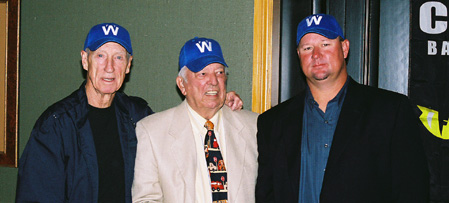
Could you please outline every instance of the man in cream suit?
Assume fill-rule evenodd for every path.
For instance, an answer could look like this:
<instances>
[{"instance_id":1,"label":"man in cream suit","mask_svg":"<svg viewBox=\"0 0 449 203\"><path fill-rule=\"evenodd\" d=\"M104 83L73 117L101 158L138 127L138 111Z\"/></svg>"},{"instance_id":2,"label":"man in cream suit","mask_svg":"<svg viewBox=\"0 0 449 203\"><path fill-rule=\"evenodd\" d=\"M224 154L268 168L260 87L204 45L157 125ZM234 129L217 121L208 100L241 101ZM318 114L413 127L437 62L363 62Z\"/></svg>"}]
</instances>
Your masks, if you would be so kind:
<instances>
[{"instance_id":1,"label":"man in cream suit","mask_svg":"<svg viewBox=\"0 0 449 203\"><path fill-rule=\"evenodd\" d=\"M138 140L134 182L132 190L133 202L181 202L185 203L194 202L255 202L255 186L257 174L256 114L245 110L233 111L227 106L223 106L226 94L227 66L224 60L220 46L215 40L197 37L186 42L181 51L179 61L180 73L176 80L177 86L185 97L184 101L178 106L147 117L138 122L136 130ZM211 121L211 125L205 123Z\"/></svg>"}]
</instances>

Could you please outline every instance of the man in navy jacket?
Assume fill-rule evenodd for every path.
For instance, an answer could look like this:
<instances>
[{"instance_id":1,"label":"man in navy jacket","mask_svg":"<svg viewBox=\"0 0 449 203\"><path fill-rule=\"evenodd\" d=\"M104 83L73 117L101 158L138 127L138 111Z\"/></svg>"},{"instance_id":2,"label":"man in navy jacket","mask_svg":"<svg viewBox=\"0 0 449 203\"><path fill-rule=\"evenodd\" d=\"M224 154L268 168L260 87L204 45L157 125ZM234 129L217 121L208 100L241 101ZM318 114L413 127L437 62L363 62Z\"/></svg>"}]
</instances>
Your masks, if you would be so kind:
<instances>
[{"instance_id":1,"label":"man in navy jacket","mask_svg":"<svg viewBox=\"0 0 449 203\"><path fill-rule=\"evenodd\" d=\"M69 96L49 107L38 119L33 129L29 140L20 160L16 200L18 202L131 202L131 189L137 141L135 133L135 123L153 112L142 98L128 96L118 91L123 83L125 75L129 73L133 55L129 33L125 28L113 23L106 23L93 26L86 38L84 49L81 51L82 65L87 72L87 78L80 88Z\"/></svg>"}]
</instances>

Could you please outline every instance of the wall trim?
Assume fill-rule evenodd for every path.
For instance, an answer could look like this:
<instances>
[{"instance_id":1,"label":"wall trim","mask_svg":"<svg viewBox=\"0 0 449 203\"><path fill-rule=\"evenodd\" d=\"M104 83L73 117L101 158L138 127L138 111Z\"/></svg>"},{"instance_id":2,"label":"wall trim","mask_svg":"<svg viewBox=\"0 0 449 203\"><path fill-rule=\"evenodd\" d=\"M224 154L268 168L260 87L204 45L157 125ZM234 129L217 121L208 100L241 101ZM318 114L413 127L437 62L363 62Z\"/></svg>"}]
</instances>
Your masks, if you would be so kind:
<instances>
[{"instance_id":1,"label":"wall trim","mask_svg":"<svg viewBox=\"0 0 449 203\"><path fill-rule=\"evenodd\" d=\"M273 18L273 0L254 0L254 23L253 46L253 76L252 99L252 111L258 113L262 113L270 108L271 108L271 89L272 67L272 40Z\"/></svg>"}]
</instances>

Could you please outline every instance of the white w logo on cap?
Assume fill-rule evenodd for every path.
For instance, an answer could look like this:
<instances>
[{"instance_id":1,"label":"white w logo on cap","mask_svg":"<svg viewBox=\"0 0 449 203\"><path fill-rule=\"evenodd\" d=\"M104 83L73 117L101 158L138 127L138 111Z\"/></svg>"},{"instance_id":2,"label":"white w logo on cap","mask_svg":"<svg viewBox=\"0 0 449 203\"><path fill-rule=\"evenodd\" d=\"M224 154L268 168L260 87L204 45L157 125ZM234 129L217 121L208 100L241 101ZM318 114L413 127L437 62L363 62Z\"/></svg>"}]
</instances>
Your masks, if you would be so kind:
<instances>
[{"instance_id":1,"label":"white w logo on cap","mask_svg":"<svg viewBox=\"0 0 449 203\"><path fill-rule=\"evenodd\" d=\"M313 16L310 18L306 19L308 28L310 25L311 27L311 25L313 21L315 25L319 25L322 18L322 16L319 16L317 19L317 16Z\"/></svg>"},{"instance_id":2,"label":"white w logo on cap","mask_svg":"<svg viewBox=\"0 0 449 203\"><path fill-rule=\"evenodd\" d=\"M196 45L197 47L201 53L204 53L205 49L206 47L209 52L212 51L212 46L211 42L208 42L208 45L206 41L202 41L198 43L196 43ZM201 46L200 44L201 42Z\"/></svg>"},{"instance_id":3,"label":"white w logo on cap","mask_svg":"<svg viewBox=\"0 0 449 203\"><path fill-rule=\"evenodd\" d=\"M107 30L105 26L102 26L103 31L105 35L109 35L109 32L112 31L113 35L116 36L117 36L119 28L120 27L115 27L115 31L114 28L114 26L110 25L108 25L107 28Z\"/></svg>"}]
</instances>

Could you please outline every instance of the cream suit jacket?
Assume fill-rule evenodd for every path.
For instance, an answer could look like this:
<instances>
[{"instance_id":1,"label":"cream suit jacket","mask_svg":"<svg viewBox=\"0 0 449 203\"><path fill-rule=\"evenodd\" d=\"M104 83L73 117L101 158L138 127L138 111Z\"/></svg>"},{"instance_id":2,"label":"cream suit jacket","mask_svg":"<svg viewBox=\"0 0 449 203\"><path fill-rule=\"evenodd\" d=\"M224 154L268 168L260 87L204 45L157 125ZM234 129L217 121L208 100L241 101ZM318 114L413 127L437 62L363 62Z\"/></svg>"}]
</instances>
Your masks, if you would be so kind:
<instances>
[{"instance_id":1,"label":"cream suit jacket","mask_svg":"<svg viewBox=\"0 0 449 203\"><path fill-rule=\"evenodd\" d=\"M188 109L185 101L178 106L159 113L153 114L143 119L137 123L136 131L138 140L134 180L132 190L133 202L156 202L179 203L195 203L195 181L197 161L206 161L197 159L192 127L188 115ZM250 203L255 202L255 187L258 167L257 160L257 145L256 137L257 129L256 125L257 119L257 114L246 110L233 111L225 105L222 109L222 121L225 129L226 143L228 183L229 202L236 203Z\"/></svg>"}]
</instances>

